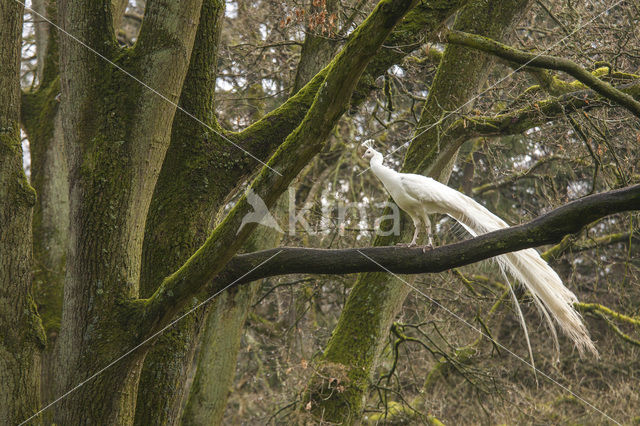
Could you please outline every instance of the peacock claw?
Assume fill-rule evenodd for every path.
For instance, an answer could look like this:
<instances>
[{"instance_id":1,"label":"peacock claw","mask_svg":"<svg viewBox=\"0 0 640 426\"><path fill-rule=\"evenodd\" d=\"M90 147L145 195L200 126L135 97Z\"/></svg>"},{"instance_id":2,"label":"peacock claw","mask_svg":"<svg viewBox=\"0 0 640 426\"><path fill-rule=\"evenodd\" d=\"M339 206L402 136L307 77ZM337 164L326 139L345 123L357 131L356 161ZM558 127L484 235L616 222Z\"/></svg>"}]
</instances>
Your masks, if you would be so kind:
<instances>
[{"instance_id":1,"label":"peacock claw","mask_svg":"<svg viewBox=\"0 0 640 426\"><path fill-rule=\"evenodd\" d=\"M423 253L426 253L428 251L433 250L433 248L434 248L432 244L429 244L421 246Z\"/></svg>"}]
</instances>

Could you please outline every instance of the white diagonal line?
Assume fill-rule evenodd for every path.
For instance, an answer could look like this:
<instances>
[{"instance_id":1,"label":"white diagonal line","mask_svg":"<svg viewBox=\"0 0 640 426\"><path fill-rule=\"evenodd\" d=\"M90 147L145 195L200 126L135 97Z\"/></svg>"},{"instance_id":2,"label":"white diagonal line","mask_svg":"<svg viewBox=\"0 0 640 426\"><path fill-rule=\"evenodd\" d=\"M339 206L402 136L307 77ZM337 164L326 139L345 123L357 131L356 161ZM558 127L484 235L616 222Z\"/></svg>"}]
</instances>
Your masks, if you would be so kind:
<instances>
[{"instance_id":1,"label":"white diagonal line","mask_svg":"<svg viewBox=\"0 0 640 426\"><path fill-rule=\"evenodd\" d=\"M506 79L523 69L530 63L539 57L547 53L552 49L577 32L589 25L598 18L625 0L619 0L608 8L602 11L580 26L575 29L567 35L556 42L549 47L503 77L493 84L450 112L446 114L436 122L428 126L423 130L401 145L384 156L386 158L403 148L409 144L420 136L434 127L439 125L446 119L459 111L464 107L498 85ZM356 176L361 176L371 168L369 167Z\"/></svg>"},{"instance_id":2,"label":"white diagonal line","mask_svg":"<svg viewBox=\"0 0 640 426\"><path fill-rule=\"evenodd\" d=\"M446 312L463 323L507 352L514 357L533 369L538 373L576 398L592 409L616 424L621 426L621 423L611 417L603 411L599 409L591 403L560 383L555 380L547 374L534 366L525 359L516 354L472 324L468 322L463 318L423 292L375 260L365 254L361 250L356 250L363 256L403 283Z\"/></svg>"},{"instance_id":3,"label":"white diagonal line","mask_svg":"<svg viewBox=\"0 0 640 426\"><path fill-rule=\"evenodd\" d=\"M54 27L61 32L80 44L87 49L108 63L152 92L166 102L170 104L203 126L240 150L276 174L281 176L283 175L274 169L245 149L227 137L210 126L166 96L150 86L138 78L122 67L115 63L75 36L65 30L43 15L29 7L22 1L18 0L13 0L22 5L26 10L42 19Z\"/></svg>"},{"instance_id":4,"label":"white diagonal line","mask_svg":"<svg viewBox=\"0 0 640 426\"><path fill-rule=\"evenodd\" d=\"M190 314L241 280L245 277L265 264L281 253L284 250L280 250L223 288L177 318L164 327L147 338L137 345L130 349L122 355L75 386L42 408L37 412L19 424L19 426L23 425L38 416L43 412L74 392L87 383L92 380L147 343L160 335L165 331Z\"/></svg>"}]
</instances>

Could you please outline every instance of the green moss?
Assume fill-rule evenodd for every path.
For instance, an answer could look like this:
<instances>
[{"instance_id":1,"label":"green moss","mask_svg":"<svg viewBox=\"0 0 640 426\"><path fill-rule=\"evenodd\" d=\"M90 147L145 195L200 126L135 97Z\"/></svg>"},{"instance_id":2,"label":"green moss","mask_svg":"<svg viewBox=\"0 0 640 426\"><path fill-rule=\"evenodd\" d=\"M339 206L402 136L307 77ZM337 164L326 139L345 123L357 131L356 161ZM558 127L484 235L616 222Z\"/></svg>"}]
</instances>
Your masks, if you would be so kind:
<instances>
[{"instance_id":1,"label":"green moss","mask_svg":"<svg viewBox=\"0 0 640 426\"><path fill-rule=\"evenodd\" d=\"M307 410L317 418L322 418L328 421L339 423L350 423L356 419L355 415L360 412L362 405L362 395L368 388L368 377L355 373L357 369L350 368L340 363L322 362L316 364L311 382L304 397L304 404ZM331 400L331 404L326 404L327 400Z\"/></svg>"},{"instance_id":2,"label":"green moss","mask_svg":"<svg viewBox=\"0 0 640 426\"><path fill-rule=\"evenodd\" d=\"M34 271L34 292L43 325L47 335L56 335L59 329L62 309L62 291L64 280L65 263L64 258L55 265L48 261L51 241L61 239L61 235L56 235L57 231L43 224L43 207L40 200L36 205L33 216L33 250L36 261ZM58 113L59 103L56 98L60 92L60 86L59 77L43 79L43 85L33 92L23 94L22 101L22 114L21 119L30 143L31 163L31 181L34 187L40 191L44 191L45 180L53 177L46 176L44 171L50 146L54 141L54 132L55 120ZM44 68L51 70L51 63ZM51 47L56 48L53 41Z\"/></svg>"},{"instance_id":3,"label":"green moss","mask_svg":"<svg viewBox=\"0 0 640 426\"><path fill-rule=\"evenodd\" d=\"M2 225L7 227L8 231L15 234L19 233L18 229L22 229L27 233L31 232L30 224L31 212L36 199L35 190L29 185L22 166L22 150L18 123L12 120L4 123L0 131L0 184L2 188L3 206L8 209L9 214L5 211L2 216L5 221ZM10 287L23 295L13 294L21 304L16 307L2 306L11 313L17 308L17 316L10 319L0 331L0 346L15 354L24 352L29 356L33 356L35 351L41 349L45 341L41 322L29 291L31 282L25 282L23 266L28 268L30 264L23 265L24 257L30 255L30 238L19 236L24 238L22 244L15 247L3 247L7 250L12 250L15 256L24 256L13 260L9 260L10 277L20 282L7 283ZM15 241L16 235L9 237L8 241Z\"/></svg>"},{"instance_id":4,"label":"green moss","mask_svg":"<svg viewBox=\"0 0 640 426\"><path fill-rule=\"evenodd\" d=\"M22 151L18 123L11 121L4 128L0 129L0 159L8 165L6 179L2 184L9 188L8 193L13 198L10 202L16 206L30 208L35 204L36 198L36 193L29 183L22 167Z\"/></svg>"}]
</instances>

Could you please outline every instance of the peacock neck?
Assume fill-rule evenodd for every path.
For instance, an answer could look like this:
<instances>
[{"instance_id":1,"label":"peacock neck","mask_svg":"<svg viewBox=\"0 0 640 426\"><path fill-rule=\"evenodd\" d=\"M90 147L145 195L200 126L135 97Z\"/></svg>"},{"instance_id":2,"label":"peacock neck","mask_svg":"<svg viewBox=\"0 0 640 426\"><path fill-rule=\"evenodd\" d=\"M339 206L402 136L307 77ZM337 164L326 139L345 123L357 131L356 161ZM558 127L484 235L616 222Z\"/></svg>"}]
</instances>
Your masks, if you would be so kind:
<instances>
[{"instance_id":1,"label":"peacock neck","mask_svg":"<svg viewBox=\"0 0 640 426\"><path fill-rule=\"evenodd\" d=\"M370 165L373 172L383 184L387 185L395 176L397 172L390 168L383 165L383 157L381 153L376 152L374 156L370 159Z\"/></svg>"}]
</instances>

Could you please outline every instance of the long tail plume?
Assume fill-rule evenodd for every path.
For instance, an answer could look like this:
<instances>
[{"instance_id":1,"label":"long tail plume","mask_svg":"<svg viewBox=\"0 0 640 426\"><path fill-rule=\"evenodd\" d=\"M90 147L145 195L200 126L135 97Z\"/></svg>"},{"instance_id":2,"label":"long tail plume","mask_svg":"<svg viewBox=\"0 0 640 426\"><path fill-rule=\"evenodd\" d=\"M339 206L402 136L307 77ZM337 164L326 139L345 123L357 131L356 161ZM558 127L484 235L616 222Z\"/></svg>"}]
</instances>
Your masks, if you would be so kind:
<instances>
[{"instance_id":1,"label":"long tail plume","mask_svg":"<svg viewBox=\"0 0 640 426\"><path fill-rule=\"evenodd\" d=\"M560 328L574 343L581 357L588 351L598 357L597 349L592 341L579 313L575 309L573 305L578 299L563 283L559 276L541 257L535 249L527 249L498 256L496 259L504 273L508 271L511 276L524 285L531 294L537 306L549 324L553 336L554 344L557 351L559 346L552 318L556 321ZM452 191L451 197L455 197L455 203L451 200L451 210L447 213L458 221L473 235L478 235L509 227L503 220L469 197L456 191ZM520 319L526 332L526 326L521 313L518 309ZM531 349L527 336L527 343L531 355Z\"/></svg>"}]
</instances>

